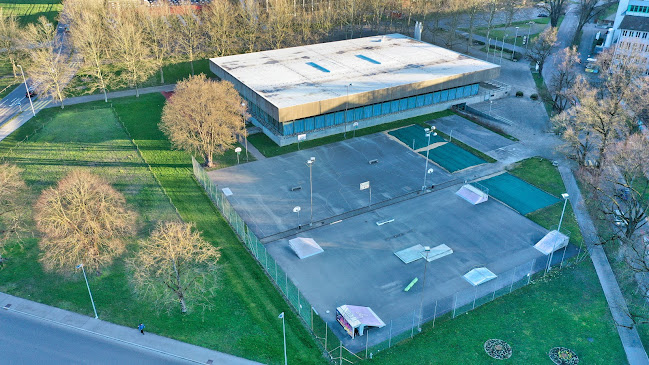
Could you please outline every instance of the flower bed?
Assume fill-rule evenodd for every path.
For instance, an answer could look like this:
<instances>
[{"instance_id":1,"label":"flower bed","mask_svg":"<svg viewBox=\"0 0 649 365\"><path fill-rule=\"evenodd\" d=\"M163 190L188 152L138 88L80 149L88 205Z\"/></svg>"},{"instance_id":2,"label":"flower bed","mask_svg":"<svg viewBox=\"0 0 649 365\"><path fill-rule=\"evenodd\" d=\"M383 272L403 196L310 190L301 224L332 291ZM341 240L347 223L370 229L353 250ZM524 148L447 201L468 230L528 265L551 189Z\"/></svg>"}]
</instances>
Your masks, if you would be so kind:
<instances>
[{"instance_id":1,"label":"flower bed","mask_svg":"<svg viewBox=\"0 0 649 365\"><path fill-rule=\"evenodd\" d=\"M576 365L579 363L579 359L576 353L568 348L562 347L556 347L551 349L548 355L553 362L558 365Z\"/></svg>"},{"instance_id":2,"label":"flower bed","mask_svg":"<svg viewBox=\"0 0 649 365\"><path fill-rule=\"evenodd\" d=\"M512 354L512 350L511 346L502 340L496 339L488 339L484 344L484 349L487 354L492 358L502 360L510 358Z\"/></svg>"}]
</instances>

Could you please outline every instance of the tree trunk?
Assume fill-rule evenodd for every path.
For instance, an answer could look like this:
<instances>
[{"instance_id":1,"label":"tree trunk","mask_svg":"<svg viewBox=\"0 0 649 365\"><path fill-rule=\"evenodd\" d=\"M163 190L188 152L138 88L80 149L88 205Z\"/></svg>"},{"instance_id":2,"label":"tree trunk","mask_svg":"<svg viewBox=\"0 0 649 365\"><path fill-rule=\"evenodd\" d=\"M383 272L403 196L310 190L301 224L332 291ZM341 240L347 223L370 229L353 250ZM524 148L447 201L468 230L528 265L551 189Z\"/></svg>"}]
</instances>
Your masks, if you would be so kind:
<instances>
[{"instance_id":1,"label":"tree trunk","mask_svg":"<svg viewBox=\"0 0 649 365\"><path fill-rule=\"evenodd\" d=\"M163 67L160 67L160 74L161 80L161 84L164 84L164 78Z\"/></svg>"},{"instance_id":2,"label":"tree trunk","mask_svg":"<svg viewBox=\"0 0 649 365\"><path fill-rule=\"evenodd\" d=\"M181 313L185 314L186 312L187 314L187 307L185 302L184 295L180 294L179 297L179 299L181 307Z\"/></svg>"},{"instance_id":3,"label":"tree trunk","mask_svg":"<svg viewBox=\"0 0 649 365\"><path fill-rule=\"evenodd\" d=\"M213 167L213 158L211 153L207 153L209 154L205 154L206 167Z\"/></svg>"}]
</instances>

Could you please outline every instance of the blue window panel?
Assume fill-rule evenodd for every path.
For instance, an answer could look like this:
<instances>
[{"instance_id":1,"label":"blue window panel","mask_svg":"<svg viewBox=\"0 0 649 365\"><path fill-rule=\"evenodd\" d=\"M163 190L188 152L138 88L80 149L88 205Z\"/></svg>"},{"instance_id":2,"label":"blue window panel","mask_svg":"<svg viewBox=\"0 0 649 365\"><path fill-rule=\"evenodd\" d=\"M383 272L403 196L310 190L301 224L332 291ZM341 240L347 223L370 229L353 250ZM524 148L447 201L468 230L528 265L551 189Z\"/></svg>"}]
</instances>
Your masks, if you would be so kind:
<instances>
[{"instance_id":1,"label":"blue window panel","mask_svg":"<svg viewBox=\"0 0 649 365\"><path fill-rule=\"evenodd\" d=\"M314 118L312 117L308 118L306 118L304 119L305 123L305 131L311 131L315 129L314 124Z\"/></svg>"},{"instance_id":2,"label":"blue window panel","mask_svg":"<svg viewBox=\"0 0 649 365\"><path fill-rule=\"evenodd\" d=\"M407 110L407 99L405 98L399 100L399 111L402 111Z\"/></svg>"},{"instance_id":3,"label":"blue window panel","mask_svg":"<svg viewBox=\"0 0 649 365\"><path fill-rule=\"evenodd\" d=\"M359 120L363 119L363 109L362 107L358 107L353 110L354 112L354 120Z\"/></svg>"},{"instance_id":4,"label":"blue window panel","mask_svg":"<svg viewBox=\"0 0 649 365\"><path fill-rule=\"evenodd\" d=\"M381 114L381 104L374 104L373 107L373 117L380 116Z\"/></svg>"},{"instance_id":5,"label":"blue window panel","mask_svg":"<svg viewBox=\"0 0 649 365\"><path fill-rule=\"evenodd\" d=\"M414 97L411 97L407 98L407 107L408 109L412 109L415 108L416 104L416 97L412 96Z\"/></svg>"},{"instance_id":6,"label":"blue window panel","mask_svg":"<svg viewBox=\"0 0 649 365\"><path fill-rule=\"evenodd\" d=\"M472 87L472 91L471 95L477 95L479 91L479 84L475 84L471 85Z\"/></svg>"},{"instance_id":7,"label":"blue window panel","mask_svg":"<svg viewBox=\"0 0 649 365\"><path fill-rule=\"evenodd\" d=\"M424 95L424 105L431 105L433 102L433 94L431 93L429 93Z\"/></svg>"},{"instance_id":8,"label":"blue window panel","mask_svg":"<svg viewBox=\"0 0 649 365\"><path fill-rule=\"evenodd\" d=\"M289 135L293 134L293 123L291 122L287 122L289 123L283 123L283 135Z\"/></svg>"},{"instance_id":9,"label":"blue window panel","mask_svg":"<svg viewBox=\"0 0 649 365\"><path fill-rule=\"evenodd\" d=\"M463 95L465 97L467 97L471 95L471 85L466 85L468 86L464 86Z\"/></svg>"},{"instance_id":10,"label":"blue window panel","mask_svg":"<svg viewBox=\"0 0 649 365\"><path fill-rule=\"evenodd\" d=\"M364 114L364 119L371 118L372 116L372 105L368 105L363 108Z\"/></svg>"},{"instance_id":11,"label":"blue window panel","mask_svg":"<svg viewBox=\"0 0 649 365\"><path fill-rule=\"evenodd\" d=\"M315 129L321 129L325 127L325 119L324 115L319 115L315 117Z\"/></svg>"},{"instance_id":12,"label":"blue window panel","mask_svg":"<svg viewBox=\"0 0 649 365\"><path fill-rule=\"evenodd\" d=\"M293 124L294 133L300 133L304 132L304 120L302 119L301 119L294 121Z\"/></svg>"},{"instance_id":13,"label":"blue window panel","mask_svg":"<svg viewBox=\"0 0 649 365\"><path fill-rule=\"evenodd\" d=\"M350 109L346 111L346 121L349 123L355 121L354 116L354 110L352 109Z\"/></svg>"},{"instance_id":14,"label":"blue window panel","mask_svg":"<svg viewBox=\"0 0 649 365\"><path fill-rule=\"evenodd\" d=\"M335 124L338 125L343 124L344 122L344 113L343 111L339 111L334 114L335 116Z\"/></svg>"},{"instance_id":15,"label":"blue window panel","mask_svg":"<svg viewBox=\"0 0 649 365\"><path fill-rule=\"evenodd\" d=\"M416 105L417 107L421 107L424 106L424 95L418 95L416 98Z\"/></svg>"},{"instance_id":16,"label":"blue window panel","mask_svg":"<svg viewBox=\"0 0 649 365\"><path fill-rule=\"evenodd\" d=\"M383 115L390 114L391 108L390 102L385 102L380 106L382 107L381 114Z\"/></svg>"},{"instance_id":17,"label":"blue window panel","mask_svg":"<svg viewBox=\"0 0 649 365\"><path fill-rule=\"evenodd\" d=\"M445 102L449 100L448 95L448 90L442 90L440 94L441 96L440 100L441 102Z\"/></svg>"},{"instance_id":18,"label":"blue window panel","mask_svg":"<svg viewBox=\"0 0 649 365\"><path fill-rule=\"evenodd\" d=\"M434 92L433 95L433 103L439 103L441 98L441 92L437 91L439 92Z\"/></svg>"},{"instance_id":19,"label":"blue window panel","mask_svg":"<svg viewBox=\"0 0 649 365\"><path fill-rule=\"evenodd\" d=\"M332 113L330 113L325 115L325 123L326 127L330 127L334 125L334 114Z\"/></svg>"},{"instance_id":20,"label":"blue window panel","mask_svg":"<svg viewBox=\"0 0 649 365\"><path fill-rule=\"evenodd\" d=\"M449 89L448 96L448 100L451 100L456 99L457 95L456 97L457 89L455 88L451 88L453 89Z\"/></svg>"},{"instance_id":21,"label":"blue window panel","mask_svg":"<svg viewBox=\"0 0 649 365\"><path fill-rule=\"evenodd\" d=\"M398 112L399 110L399 100L394 100L389 103L391 103L391 107L390 108L392 113Z\"/></svg>"}]
</instances>

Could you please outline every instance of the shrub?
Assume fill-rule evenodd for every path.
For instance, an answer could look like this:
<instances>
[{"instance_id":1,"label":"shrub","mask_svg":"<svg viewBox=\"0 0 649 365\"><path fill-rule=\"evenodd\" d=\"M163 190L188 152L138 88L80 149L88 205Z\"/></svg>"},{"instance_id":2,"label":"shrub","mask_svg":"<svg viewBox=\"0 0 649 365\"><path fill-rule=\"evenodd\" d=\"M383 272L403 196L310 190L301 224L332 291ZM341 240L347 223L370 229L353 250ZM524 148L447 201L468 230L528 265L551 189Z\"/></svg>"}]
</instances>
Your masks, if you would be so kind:
<instances>
[{"instance_id":1,"label":"shrub","mask_svg":"<svg viewBox=\"0 0 649 365\"><path fill-rule=\"evenodd\" d=\"M519 90L520 91L516 91L516 97L523 97L524 95L524 93L523 92Z\"/></svg>"},{"instance_id":2,"label":"shrub","mask_svg":"<svg viewBox=\"0 0 649 365\"><path fill-rule=\"evenodd\" d=\"M533 100L538 100L539 96L539 95L535 93L531 95L530 94L530 98Z\"/></svg>"}]
</instances>

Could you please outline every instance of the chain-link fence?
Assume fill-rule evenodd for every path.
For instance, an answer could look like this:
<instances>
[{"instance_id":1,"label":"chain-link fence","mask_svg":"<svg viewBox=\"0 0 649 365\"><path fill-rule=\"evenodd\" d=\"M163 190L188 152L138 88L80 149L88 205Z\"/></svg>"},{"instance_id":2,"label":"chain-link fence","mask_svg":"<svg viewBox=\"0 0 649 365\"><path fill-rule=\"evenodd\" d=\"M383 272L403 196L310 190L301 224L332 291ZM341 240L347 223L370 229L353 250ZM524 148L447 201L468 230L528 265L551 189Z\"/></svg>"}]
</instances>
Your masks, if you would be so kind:
<instances>
[{"instance_id":1,"label":"chain-link fence","mask_svg":"<svg viewBox=\"0 0 649 365\"><path fill-rule=\"evenodd\" d=\"M383 328L367 330L364 335L353 340L363 343L363 346L354 345L355 353L347 349L336 335L328 323L323 320L292 281L267 251L265 247L244 222L227 200L224 193L211 181L204 170L196 160L192 158L194 176L205 189L210 198L254 257L263 268L315 338L326 351L332 361L336 363L354 363L362 359L370 358L375 354L388 348L407 338L411 338L420 332L423 324L430 321L434 327L436 323L454 318L524 286L529 284L534 274L543 275L549 265L548 258L533 259L500 274L496 278L479 285L460 290L449 296L434 301L424 302L399 317L390 319ZM563 256L560 261L563 265Z\"/></svg>"}]
</instances>

